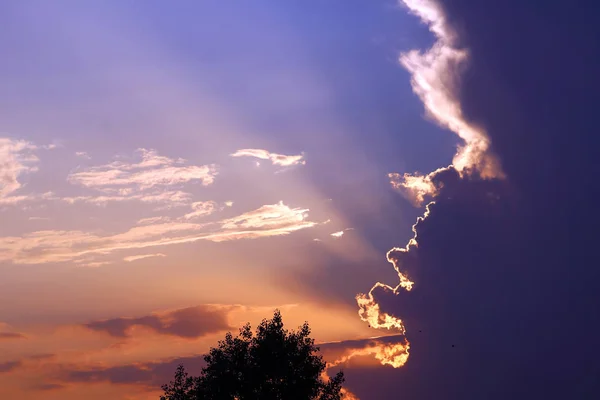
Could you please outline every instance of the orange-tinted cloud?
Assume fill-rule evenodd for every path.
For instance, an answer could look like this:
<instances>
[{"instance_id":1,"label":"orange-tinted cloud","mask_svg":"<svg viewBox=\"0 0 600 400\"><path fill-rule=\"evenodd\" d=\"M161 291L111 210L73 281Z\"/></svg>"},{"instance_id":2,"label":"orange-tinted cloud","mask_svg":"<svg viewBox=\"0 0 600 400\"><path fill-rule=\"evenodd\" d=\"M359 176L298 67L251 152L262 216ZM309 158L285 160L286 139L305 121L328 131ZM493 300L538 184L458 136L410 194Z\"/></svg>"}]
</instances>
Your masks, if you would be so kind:
<instances>
[{"instance_id":1,"label":"orange-tinted cloud","mask_svg":"<svg viewBox=\"0 0 600 400\"><path fill-rule=\"evenodd\" d=\"M10 372L16 369L22 365L21 361L8 361L10 362L6 362L0 363L0 373L5 373Z\"/></svg>"},{"instance_id":2,"label":"orange-tinted cloud","mask_svg":"<svg viewBox=\"0 0 600 400\"><path fill-rule=\"evenodd\" d=\"M23 334L15 332L0 332L0 340L17 339L23 339L27 337Z\"/></svg>"},{"instance_id":3,"label":"orange-tinted cloud","mask_svg":"<svg viewBox=\"0 0 600 400\"><path fill-rule=\"evenodd\" d=\"M105 332L114 337L129 337L131 329L136 326L147 328L159 334L177 336L187 338L196 338L226 330L231 328L228 322L228 314L233 307L213 306L207 306L206 305L181 309L163 313L152 314L146 316L130 318L124 317L117 318L100 321L93 321L84 325L92 330Z\"/></svg>"},{"instance_id":4,"label":"orange-tinted cloud","mask_svg":"<svg viewBox=\"0 0 600 400\"><path fill-rule=\"evenodd\" d=\"M265 205L255 210L214 223L200 224L185 222L169 222L136 226L123 233L105 236L79 231L37 231L18 237L0 237L0 261L11 261L15 263L28 264L68 261L75 261L81 264L97 263L102 261L89 261L89 257L107 255L116 251L129 250L194 242L204 240L216 242L286 235L299 230L313 227L318 223L308 220L308 209L292 208L280 202L272 205Z\"/></svg>"},{"instance_id":5,"label":"orange-tinted cloud","mask_svg":"<svg viewBox=\"0 0 600 400\"><path fill-rule=\"evenodd\" d=\"M127 262L132 262L137 260L149 258L154 257L166 257L166 255L161 253L155 253L153 254L144 254L132 256L124 257L123 260Z\"/></svg>"}]
</instances>

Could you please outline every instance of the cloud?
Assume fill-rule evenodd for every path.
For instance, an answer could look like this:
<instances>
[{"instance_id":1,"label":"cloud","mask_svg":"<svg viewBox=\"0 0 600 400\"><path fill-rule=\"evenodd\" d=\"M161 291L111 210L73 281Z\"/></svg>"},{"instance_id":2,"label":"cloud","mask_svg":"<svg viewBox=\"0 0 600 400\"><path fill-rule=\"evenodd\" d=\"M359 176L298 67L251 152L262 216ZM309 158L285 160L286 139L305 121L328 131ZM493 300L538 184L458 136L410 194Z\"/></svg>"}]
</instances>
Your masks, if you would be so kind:
<instances>
[{"instance_id":1,"label":"cloud","mask_svg":"<svg viewBox=\"0 0 600 400\"><path fill-rule=\"evenodd\" d=\"M284 155L270 152L266 150L262 149L240 149L230 155L233 157L252 157L266 160L270 160L273 165L286 166L290 166L294 165L305 164L306 162L303 154L297 155Z\"/></svg>"},{"instance_id":2,"label":"cloud","mask_svg":"<svg viewBox=\"0 0 600 400\"><path fill-rule=\"evenodd\" d=\"M352 359L356 357L371 356L383 365L387 365L396 368L403 366L407 362L409 355L409 344L404 336L399 335L385 337L343 341L335 343L329 343L319 344L320 349L324 352L324 358L334 361L327 361L327 368L331 368L348 363Z\"/></svg>"},{"instance_id":3,"label":"cloud","mask_svg":"<svg viewBox=\"0 0 600 400\"><path fill-rule=\"evenodd\" d=\"M22 188L22 183L18 180L21 175L37 171L36 165L40 159L32 153L38 148L28 141L12 139L5 137L0 137L0 204L12 204L23 201L28 199L28 196L21 196L13 195L13 193Z\"/></svg>"},{"instance_id":4,"label":"cloud","mask_svg":"<svg viewBox=\"0 0 600 400\"><path fill-rule=\"evenodd\" d=\"M91 157L87 152L83 151L78 151L76 152L75 153L76 157L77 157L90 160L91 158Z\"/></svg>"},{"instance_id":5,"label":"cloud","mask_svg":"<svg viewBox=\"0 0 600 400\"><path fill-rule=\"evenodd\" d=\"M400 0L406 7L428 25L436 40L433 46L425 52L414 50L400 55L400 63L411 73L411 83L414 93L422 100L428 117L441 126L455 133L464 142L458 148L451 166L461 174L476 171L479 176L486 178L500 178L504 175L498 159L491 151L491 141L484 129L471 122L465 117L459 95L460 78L469 60L469 51L456 45L456 34L449 24L441 6L436 0ZM400 190L414 205L420 205L426 196L431 196L435 194L428 175L392 173L390 177L392 186Z\"/></svg>"},{"instance_id":6,"label":"cloud","mask_svg":"<svg viewBox=\"0 0 600 400\"><path fill-rule=\"evenodd\" d=\"M137 221L137 225L146 225L151 224L162 223L170 221L170 218L165 216L155 216L157 217L153 217L143 218Z\"/></svg>"},{"instance_id":7,"label":"cloud","mask_svg":"<svg viewBox=\"0 0 600 400\"><path fill-rule=\"evenodd\" d=\"M127 262L131 262L142 259L154 257L166 257L166 255L161 253L157 253L153 254L147 254L131 256L125 257L123 260Z\"/></svg>"},{"instance_id":8,"label":"cloud","mask_svg":"<svg viewBox=\"0 0 600 400\"><path fill-rule=\"evenodd\" d=\"M20 367L23 364L19 361L10 361L8 362L0 363L0 373L5 373L10 372Z\"/></svg>"},{"instance_id":9,"label":"cloud","mask_svg":"<svg viewBox=\"0 0 600 400\"><path fill-rule=\"evenodd\" d=\"M26 336L20 333L14 332L0 332L0 342L1 340L16 339L24 339L27 337Z\"/></svg>"},{"instance_id":10,"label":"cloud","mask_svg":"<svg viewBox=\"0 0 600 400\"><path fill-rule=\"evenodd\" d=\"M270 205L265 205L255 210L241 214L241 215L221 221L222 229L228 230L265 229L263 230L278 229L294 231L314 226L316 222L310 222L306 220L309 209L291 208L280 201L279 203Z\"/></svg>"},{"instance_id":11,"label":"cloud","mask_svg":"<svg viewBox=\"0 0 600 400\"><path fill-rule=\"evenodd\" d=\"M181 191L158 191L144 192L133 195L131 190L122 190L116 195L84 196L70 197L65 197L60 200L73 204L80 202L92 204L98 206L104 206L111 202L121 202L138 201L151 204L165 204L169 207L178 207L187 205L191 200L191 194Z\"/></svg>"},{"instance_id":12,"label":"cloud","mask_svg":"<svg viewBox=\"0 0 600 400\"><path fill-rule=\"evenodd\" d=\"M59 390L64 389L68 386L62 385L64 384L52 383L40 383L32 386L30 387L34 390L45 391Z\"/></svg>"},{"instance_id":13,"label":"cloud","mask_svg":"<svg viewBox=\"0 0 600 400\"><path fill-rule=\"evenodd\" d=\"M339 231L331 233L330 236L331 236L335 239L339 239L340 238L344 235L346 231L353 230L353 228L346 228L346 229Z\"/></svg>"},{"instance_id":14,"label":"cloud","mask_svg":"<svg viewBox=\"0 0 600 400\"><path fill-rule=\"evenodd\" d=\"M154 150L138 149L137 153L141 155L141 160L136 163L128 163L120 161L116 161L109 164L89 168L70 174L68 178L70 183L103 191L117 190L124 187L137 190L145 190L159 186L163 187L176 185L191 182L199 182L205 186L213 183L217 173L216 165L205 165L201 166L187 165L185 160L181 159L176 160L160 155Z\"/></svg>"},{"instance_id":15,"label":"cloud","mask_svg":"<svg viewBox=\"0 0 600 400\"><path fill-rule=\"evenodd\" d=\"M183 364L191 375L199 375L205 363L202 356L195 356L183 357L152 362L131 364L116 366L96 366L84 368L73 365L63 365L60 373L57 379L65 383L79 383L108 382L114 384L120 384L129 385L136 384L150 389L155 390L173 378L173 374L179 364Z\"/></svg>"},{"instance_id":16,"label":"cloud","mask_svg":"<svg viewBox=\"0 0 600 400\"><path fill-rule=\"evenodd\" d=\"M10 236L0 237L0 261L10 261L17 264L33 264L54 262L75 261L83 262L88 257L99 254L106 255L119 251L188 243L204 240L219 242L232 240L249 239L286 235L296 231L313 227L318 223L308 220L308 209L292 208L280 202L272 205L265 205L255 210L230 218L215 222L201 224L186 222L168 222L136 226L123 233L104 236L81 231L64 231L54 230L38 231L19 236ZM88 264L97 265L95 261Z\"/></svg>"},{"instance_id":17,"label":"cloud","mask_svg":"<svg viewBox=\"0 0 600 400\"><path fill-rule=\"evenodd\" d=\"M130 336L132 328L137 327L144 327L149 329L158 334L176 336L186 338L198 338L209 334L221 332L231 328L228 323L228 314L234 306L212 306L204 305L171 311L164 313L160 313L134 318L118 318L101 321L93 321L84 325L88 328L97 331L105 332L112 336L123 338Z\"/></svg>"},{"instance_id":18,"label":"cloud","mask_svg":"<svg viewBox=\"0 0 600 400\"><path fill-rule=\"evenodd\" d=\"M217 210L217 203L213 201L202 201L198 202L195 202L190 205L193 211L183 216L183 218L187 220L192 219L203 217L209 215L213 213Z\"/></svg>"},{"instance_id":19,"label":"cloud","mask_svg":"<svg viewBox=\"0 0 600 400\"><path fill-rule=\"evenodd\" d=\"M428 25L436 40L432 48L423 53L415 50L401 55L400 62L411 74L411 82L413 90L422 101L429 117L441 126L455 132L465 143L459 147L451 166L439 169L426 175L389 173L390 183L415 205L421 205L427 198L437 198L442 190L449 192L459 179L504 178L498 159L490 152L490 141L486 133L480 128L471 123L464 117L459 97L459 77L463 70L469 54L467 50L456 47L456 36L453 30L448 24L440 4L434 0L402 0L409 10ZM386 257L388 262L392 264L398 276L399 282L394 286L377 281L367 294L358 294L356 298L359 309L359 317L373 328L394 330L406 335L406 327L404 321L395 315L384 311L375 294L379 290L397 295L401 292L410 292L415 284L409 271L414 269L419 250L418 229L429 217L436 201L431 201L427 205L424 213L412 227L413 236L404 247L395 247L388 251Z\"/></svg>"}]
</instances>

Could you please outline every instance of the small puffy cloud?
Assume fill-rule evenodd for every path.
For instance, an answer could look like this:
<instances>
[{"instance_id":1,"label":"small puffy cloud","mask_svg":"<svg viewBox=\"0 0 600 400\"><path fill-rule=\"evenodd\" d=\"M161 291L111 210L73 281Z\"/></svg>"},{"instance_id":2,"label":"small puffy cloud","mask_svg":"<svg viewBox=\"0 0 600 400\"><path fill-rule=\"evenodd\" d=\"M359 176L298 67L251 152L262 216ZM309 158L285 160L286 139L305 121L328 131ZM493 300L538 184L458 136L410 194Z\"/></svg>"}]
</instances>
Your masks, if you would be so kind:
<instances>
[{"instance_id":1,"label":"small puffy cloud","mask_svg":"<svg viewBox=\"0 0 600 400\"><path fill-rule=\"evenodd\" d=\"M130 337L131 329L137 326L146 328L158 334L176 336L187 338L198 338L209 334L221 332L231 328L228 322L228 313L232 310L232 306L212 306L204 305L176 310L163 313L158 313L140 317L130 318L123 317L100 321L95 321L85 324L86 327L93 330L104 332L112 336L121 338Z\"/></svg>"},{"instance_id":2,"label":"small puffy cloud","mask_svg":"<svg viewBox=\"0 0 600 400\"><path fill-rule=\"evenodd\" d=\"M348 231L353 230L353 228L346 228L346 229L339 231L331 233L330 236L331 236L335 239L339 239L340 238Z\"/></svg>"},{"instance_id":3,"label":"small puffy cloud","mask_svg":"<svg viewBox=\"0 0 600 400\"><path fill-rule=\"evenodd\" d=\"M158 257L166 257L166 255L161 253L156 253L152 254L146 254L131 256L125 257L123 260L127 262L131 262L147 258Z\"/></svg>"},{"instance_id":4,"label":"small puffy cloud","mask_svg":"<svg viewBox=\"0 0 600 400\"><path fill-rule=\"evenodd\" d=\"M419 206L423 204L425 200L433 198L437 193L439 189L434 182L434 177L446 171L455 172L460 172L455 168L451 166L449 167L442 167L426 175L405 173L404 174L394 173L388 174L391 186L398 191L415 206Z\"/></svg>"},{"instance_id":5,"label":"small puffy cloud","mask_svg":"<svg viewBox=\"0 0 600 400\"><path fill-rule=\"evenodd\" d=\"M294 165L305 164L306 162L303 154L297 155L284 155L270 152L266 150L262 149L240 149L230 155L233 157L252 157L271 161L272 165L286 166L290 166Z\"/></svg>"},{"instance_id":6,"label":"small puffy cloud","mask_svg":"<svg viewBox=\"0 0 600 400\"><path fill-rule=\"evenodd\" d=\"M75 152L76 157L84 159L91 159L91 157L87 152L83 151L79 151Z\"/></svg>"}]
</instances>

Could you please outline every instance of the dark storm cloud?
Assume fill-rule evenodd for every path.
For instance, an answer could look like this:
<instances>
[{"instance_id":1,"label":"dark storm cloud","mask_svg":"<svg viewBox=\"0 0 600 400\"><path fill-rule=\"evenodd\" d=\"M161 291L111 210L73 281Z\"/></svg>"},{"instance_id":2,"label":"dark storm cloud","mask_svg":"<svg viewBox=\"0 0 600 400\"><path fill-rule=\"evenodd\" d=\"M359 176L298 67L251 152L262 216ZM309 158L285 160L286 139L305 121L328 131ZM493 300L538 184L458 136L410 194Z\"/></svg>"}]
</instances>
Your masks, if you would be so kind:
<instances>
[{"instance_id":1,"label":"dark storm cloud","mask_svg":"<svg viewBox=\"0 0 600 400\"><path fill-rule=\"evenodd\" d=\"M230 328L227 319L231 307L201 306L196 306L159 314L155 314L134 318L128 318L124 317L92 322L85 324L86 327L93 330L105 332L112 336L121 338L128 337L130 328L137 326L148 328L159 334L178 336L186 338L197 338L208 334L215 333L226 330Z\"/></svg>"},{"instance_id":2,"label":"dark storm cloud","mask_svg":"<svg viewBox=\"0 0 600 400\"><path fill-rule=\"evenodd\" d=\"M596 205L600 188L596 182L599 173L596 107L600 102L600 81L596 73L600 68L598 30L590 2L530 1L485 2L472 0L446 0L440 1L458 35L458 41L469 50L470 62L459 91L465 117L484 127L506 174L506 181L478 179L477 173L460 180L452 171L435 177L441 188L430 207L430 215L415 225L418 247L412 248L410 258L400 253L396 254L415 284L413 290L395 295L388 290L375 289L374 295L382 311L403 319L411 345L409 362L399 370L384 369L378 382L353 381L349 372L349 388L363 399L402 397L413 399L597 398L600 394L597 338L600 279L596 254L599 220Z\"/></svg>"}]
</instances>

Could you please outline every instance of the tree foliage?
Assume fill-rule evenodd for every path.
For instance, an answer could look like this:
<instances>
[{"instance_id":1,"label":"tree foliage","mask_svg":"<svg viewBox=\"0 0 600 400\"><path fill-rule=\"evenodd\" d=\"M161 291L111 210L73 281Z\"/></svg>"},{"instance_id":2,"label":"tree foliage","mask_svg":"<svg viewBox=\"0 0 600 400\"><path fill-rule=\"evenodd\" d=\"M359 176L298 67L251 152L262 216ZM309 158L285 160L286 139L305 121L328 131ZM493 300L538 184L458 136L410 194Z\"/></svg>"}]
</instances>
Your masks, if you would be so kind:
<instances>
[{"instance_id":1,"label":"tree foliage","mask_svg":"<svg viewBox=\"0 0 600 400\"><path fill-rule=\"evenodd\" d=\"M262 321L254 335L249 324L245 325L235 337L230 333L204 356L206 364L197 378L189 376L182 365L177 368L174 380L162 387L164 394L160 400L341 400L343 395L341 390L344 379L342 371L329 380L322 379L326 364L318 353L319 349L310 336L310 329L307 322L296 331L289 331L284 328L280 312L276 310L272 319Z\"/></svg>"}]
</instances>

